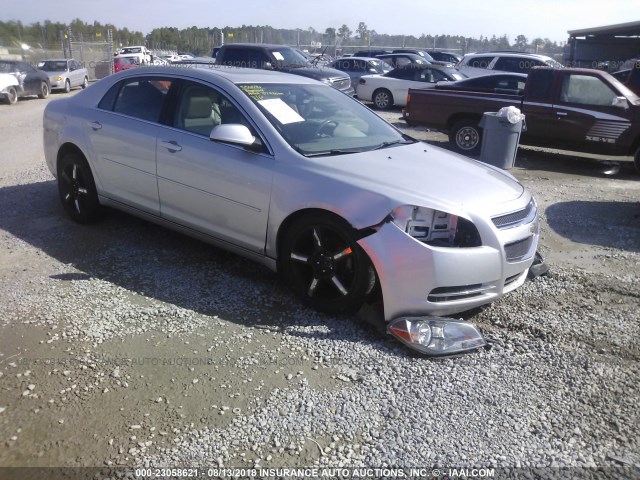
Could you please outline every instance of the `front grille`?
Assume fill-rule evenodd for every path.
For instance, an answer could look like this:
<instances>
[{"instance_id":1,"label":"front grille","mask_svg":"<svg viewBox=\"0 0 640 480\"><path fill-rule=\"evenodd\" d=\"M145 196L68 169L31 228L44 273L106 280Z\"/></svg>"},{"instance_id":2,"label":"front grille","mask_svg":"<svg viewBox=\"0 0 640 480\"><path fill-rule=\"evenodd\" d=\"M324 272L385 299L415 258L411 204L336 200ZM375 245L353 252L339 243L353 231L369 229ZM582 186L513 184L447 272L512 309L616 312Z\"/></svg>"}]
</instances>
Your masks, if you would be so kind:
<instances>
[{"instance_id":1,"label":"front grille","mask_svg":"<svg viewBox=\"0 0 640 480\"><path fill-rule=\"evenodd\" d=\"M530 236L526 238L506 245L505 246L505 250L507 261L512 262L521 260L526 257L530 250L534 237Z\"/></svg>"},{"instance_id":2,"label":"front grille","mask_svg":"<svg viewBox=\"0 0 640 480\"><path fill-rule=\"evenodd\" d=\"M432 290L428 296L428 301L436 303L441 302L452 301L466 299L480 296L495 288L495 287L491 285L475 284L470 285L445 287L439 287Z\"/></svg>"},{"instance_id":3,"label":"front grille","mask_svg":"<svg viewBox=\"0 0 640 480\"><path fill-rule=\"evenodd\" d=\"M530 217L532 213L535 213L535 203L533 198L526 207L520 211L514 212L504 215L492 218L492 221L497 228L502 229L511 227L515 226L519 224L524 220Z\"/></svg>"},{"instance_id":4,"label":"front grille","mask_svg":"<svg viewBox=\"0 0 640 480\"><path fill-rule=\"evenodd\" d=\"M344 90L349 88L351 83L349 77L344 77L346 78L332 78L331 81L331 85L335 88L340 90Z\"/></svg>"}]
</instances>

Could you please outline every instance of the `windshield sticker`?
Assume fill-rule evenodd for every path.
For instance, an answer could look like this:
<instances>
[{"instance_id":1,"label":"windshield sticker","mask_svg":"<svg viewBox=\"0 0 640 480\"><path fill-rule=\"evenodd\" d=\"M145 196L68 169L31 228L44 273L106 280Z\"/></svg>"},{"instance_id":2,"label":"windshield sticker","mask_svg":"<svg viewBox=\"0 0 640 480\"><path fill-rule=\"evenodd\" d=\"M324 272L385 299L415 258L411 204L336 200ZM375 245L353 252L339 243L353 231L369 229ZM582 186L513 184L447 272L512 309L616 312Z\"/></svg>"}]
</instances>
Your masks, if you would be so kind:
<instances>
[{"instance_id":1,"label":"windshield sticker","mask_svg":"<svg viewBox=\"0 0 640 480\"><path fill-rule=\"evenodd\" d=\"M251 98L256 101L260 101L266 98L272 98L284 96L283 92L265 90L263 86L259 85L240 85L240 88Z\"/></svg>"},{"instance_id":2,"label":"windshield sticker","mask_svg":"<svg viewBox=\"0 0 640 480\"><path fill-rule=\"evenodd\" d=\"M273 52L272 52L274 57L277 59L275 60L284 61L284 57L280 52L276 51L275 51Z\"/></svg>"},{"instance_id":3,"label":"windshield sticker","mask_svg":"<svg viewBox=\"0 0 640 480\"><path fill-rule=\"evenodd\" d=\"M306 121L295 110L279 98L273 99L261 100L257 102L262 106L282 124L284 125L292 123L301 122Z\"/></svg>"}]
</instances>

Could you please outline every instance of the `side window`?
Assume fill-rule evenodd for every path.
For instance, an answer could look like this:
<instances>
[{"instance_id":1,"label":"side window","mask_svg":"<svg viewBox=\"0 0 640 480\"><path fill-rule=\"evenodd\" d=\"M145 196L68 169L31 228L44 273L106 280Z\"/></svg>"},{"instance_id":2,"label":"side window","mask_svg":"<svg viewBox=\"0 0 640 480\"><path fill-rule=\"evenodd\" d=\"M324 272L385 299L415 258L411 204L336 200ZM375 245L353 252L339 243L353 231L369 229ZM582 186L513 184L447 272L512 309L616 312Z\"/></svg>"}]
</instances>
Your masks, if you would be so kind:
<instances>
[{"instance_id":1,"label":"side window","mask_svg":"<svg viewBox=\"0 0 640 480\"><path fill-rule=\"evenodd\" d=\"M432 80L433 82L446 81L450 79L442 72L438 70L430 70L432 75Z\"/></svg>"},{"instance_id":2,"label":"side window","mask_svg":"<svg viewBox=\"0 0 640 480\"><path fill-rule=\"evenodd\" d=\"M249 67L249 51L241 49L227 49L224 53L224 58L223 65L229 65L239 67Z\"/></svg>"},{"instance_id":3,"label":"side window","mask_svg":"<svg viewBox=\"0 0 640 480\"><path fill-rule=\"evenodd\" d=\"M397 57L396 60L396 67L403 67L407 65L411 64L411 60L405 57Z\"/></svg>"},{"instance_id":4,"label":"side window","mask_svg":"<svg viewBox=\"0 0 640 480\"><path fill-rule=\"evenodd\" d=\"M584 75L573 74L564 76L561 93L561 102L600 106L611 106L616 96L615 92L611 89L597 77Z\"/></svg>"},{"instance_id":5,"label":"side window","mask_svg":"<svg viewBox=\"0 0 640 480\"><path fill-rule=\"evenodd\" d=\"M549 99L553 78L553 71L550 69L546 70L534 70L529 75L530 83L529 98L545 99Z\"/></svg>"},{"instance_id":6,"label":"side window","mask_svg":"<svg viewBox=\"0 0 640 480\"><path fill-rule=\"evenodd\" d=\"M485 57L477 57L473 58L468 61L467 66L477 68L482 68L487 69L495 57L491 56L487 56Z\"/></svg>"},{"instance_id":7,"label":"side window","mask_svg":"<svg viewBox=\"0 0 640 480\"><path fill-rule=\"evenodd\" d=\"M215 126L222 124L242 124L253 130L251 126L239 109L222 94L211 87L193 82L186 82L180 95L173 124L174 127L208 137Z\"/></svg>"},{"instance_id":8,"label":"side window","mask_svg":"<svg viewBox=\"0 0 640 480\"><path fill-rule=\"evenodd\" d=\"M530 60L523 59L519 58L507 57L499 57L493 69L512 72L519 73L526 73L533 65Z\"/></svg>"},{"instance_id":9,"label":"side window","mask_svg":"<svg viewBox=\"0 0 640 480\"><path fill-rule=\"evenodd\" d=\"M167 92L171 86L173 80L157 77L136 77L122 82L113 106L113 111L122 114L149 121L158 122ZM110 95L112 88L103 99L106 105L106 98Z\"/></svg>"}]
</instances>

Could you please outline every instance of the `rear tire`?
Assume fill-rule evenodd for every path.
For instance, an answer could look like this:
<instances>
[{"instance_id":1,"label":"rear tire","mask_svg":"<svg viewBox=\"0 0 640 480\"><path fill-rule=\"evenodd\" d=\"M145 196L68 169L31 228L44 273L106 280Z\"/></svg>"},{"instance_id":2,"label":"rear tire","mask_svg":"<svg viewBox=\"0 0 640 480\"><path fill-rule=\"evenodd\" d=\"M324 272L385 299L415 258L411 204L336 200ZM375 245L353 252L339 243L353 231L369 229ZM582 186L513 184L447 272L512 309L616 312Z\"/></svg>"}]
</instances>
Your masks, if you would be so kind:
<instances>
[{"instance_id":1,"label":"rear tire","mask_svg":"<svg viewBox=\"0 0 640 480\"><path fill-rule=\"evenodd\" d=\"M471 119L464 119L455 123L450 130L449 135L449 141L452 147L457 151L466 155L476 155L480 153L481 142L482 138L482 131L479 126L479 122Z\"/></svg>"},{"instance_id":2,"label":"rear tire","mask_svg":"<svg viewBox=\"0 0 640 480\"><path fill-rule=\"evenodd\" d=\"M39 98L43 99L47 98L49 94L49 90L50 90L48 85L46 82L42 82L40 88L40 92L38 95Z\"/></svg>"},{"instance_id":3,"label":"rear tire","mask_svg":"<svg viewBox=\"0 0 640 480\"><path fill-rule=\"evenodd\" d=\"M640 174L640 149L639 147L634 156L634 165L636 172L636 173Z\"/></svg>"},{"instance_id":4,"label":"rear tire","mask_svg":"<svg viewBox=\"0 0 640 480\"><path fill-rule=\"evenodd\" d=\"M97 191L92 173L88 163L84 157L76 153L69 153L64 155L58 164L57 175L59 197L66 212L75 222L83 224L92 222L98 218L100 213L101 209L98 199Z\"/></svg>"},{"instance_id":5,"label":"rear tire","mask_svg":"<svg viewBox=\"0 0 640 480\"><path fill-rule=\"evenodd\" d=\"M85 75L82 86L82 89L86 89L88 85L88 79Z\"/></svg>"}]
</instances>

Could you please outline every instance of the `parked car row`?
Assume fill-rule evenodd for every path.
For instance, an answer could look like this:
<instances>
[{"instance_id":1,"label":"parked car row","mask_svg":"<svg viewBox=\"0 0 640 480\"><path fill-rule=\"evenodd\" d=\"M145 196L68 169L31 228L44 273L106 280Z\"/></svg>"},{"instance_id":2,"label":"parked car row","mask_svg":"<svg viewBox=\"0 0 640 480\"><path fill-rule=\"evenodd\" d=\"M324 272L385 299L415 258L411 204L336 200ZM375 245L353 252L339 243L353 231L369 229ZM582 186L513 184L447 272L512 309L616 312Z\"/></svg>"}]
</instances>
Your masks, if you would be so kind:
<instances>
[{"instance_id":1,"label":"parked car row","mask_svg":"<svg viewBox=\"0 0 640 480\"><path fill-rule=\"evenodd\" d=\"M2 95L5 103L15 103L19 97L23 97L35 95L41 98L46 98L49 94L51 90L51 84L49 76L46 72L37 69L27 63L22 61L4 60L0 60L0 73L8 74L14 77L18 83L16 84L5 79L4 83L7 84L4 89Z\"/></svg>"},{"instance_id":2,"label":"parked car row","mask_svg":"<svg viewBox=\"0 0 640 480\"><path fill-rule=\"evenodd\" d=\"M49 59L38 63L38 69L25 62L10 60L0 60L0 99L9 104L15 104L20 97L35 96L46 98L52 90L58 90L68 92L73 88L86 88L89 82L87 69L74 59L66 59Z\"/></svg>"}]
</instances>

